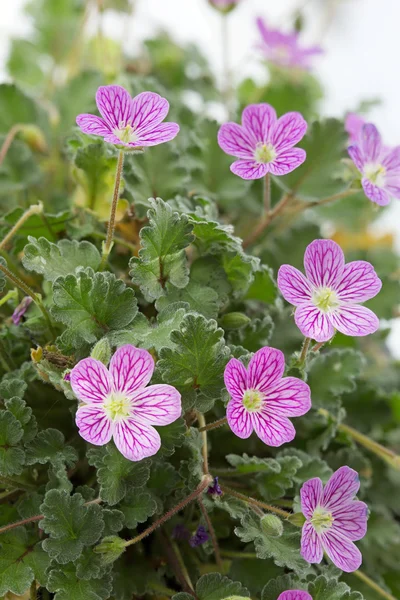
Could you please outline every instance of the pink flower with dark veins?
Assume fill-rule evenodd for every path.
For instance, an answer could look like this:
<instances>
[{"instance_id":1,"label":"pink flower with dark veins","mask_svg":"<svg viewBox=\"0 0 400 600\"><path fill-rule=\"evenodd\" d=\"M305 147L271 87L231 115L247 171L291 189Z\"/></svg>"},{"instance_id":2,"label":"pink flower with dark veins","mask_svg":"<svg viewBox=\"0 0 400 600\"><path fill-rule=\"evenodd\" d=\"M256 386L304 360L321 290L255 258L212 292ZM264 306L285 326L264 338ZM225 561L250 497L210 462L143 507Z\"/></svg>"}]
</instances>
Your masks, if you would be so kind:
<instances>
[{"instance_id":1,"label":"pink flower with dark veins","mask_svg":"<svg viewBox=\"0 0 400 600\"><path fill-rule=\"evenodd\" d=\"M345 129L349 136L349 140L350 144L358 142L360 138L363 126L367 122L363 118L355 113L347 113L345 121Z\"/></svg>"},{"instance_id":2,"label":"pink flower with dark veins","mask_svg":"<svg viewBox=\"0 0 400 600\"><path fill-rule=\"evenodd\" d=\"M279 596L277 600L313 600L311 596L308 592L301 590L287 590L289 591L282 592Z\"/></svg>"},{"instance_id":3,"label":"pink flower with dark veins","mask_svg":"<svg viewBox=\"0 0 400 600\"><path fill-rule=\"evenodd\" d=\"M310 410L311 406L310 387L303 381L294 377L283 377L285 366L284 355L280 350L268 347L264 347L256 352L251 359L247 370L239 360L232 358L225 367L224 378L225 384L231 398L227 408L227 420L230 428L237 436L244 439L249 437L254 430L257 435L265 444L276 447L293 440L296 434L295 429L288 417L302 416Z\"/></svg>"},{"instance_id":4,"label":"pink flower with dark veins","mask_svg":"<svg viewBox=\"0 0 400 600\"><path fill-rule=\"evenodd\" d=\"M381 206L387 205L392 197L400 199L400 146L390 148L383 146L381 136L376 127L370 123L363 125L358 140L348 148L348 152L355 165L362 175L361 182L366 196L373 202Z\"/></svg>"},{"instance_id":5,"label":"pink flower with dark veins","mask_svg":"<svg viewBox=\"0 0 400 600\"><path fill-rule=\"evenodd\" d=\"M290 112L285 114L278 119L274 108L267 103L248 105L242 113L242 125L231 122L222 125L218 133L218 143L225 153L238 158L231 166L231 171L243 179L258 179L263 177L268 173L279 176L287 174L302 164L306 158L306 153L303 149L294 147L303 137L307 129L307 123L299 112Z\"/></svg>"},{"instance_id":6,"label":"pink flower with dark veins","mask_svg":"<svg viewBox=\"0 0 400 600\"><path fill-rule=\"evenodd\" d=\"M348 336L364 336L375 332L379 326L379 319L371 310L359 304L376 296L381 289L382 283L371 264L365 261L354 261L346 264L343 252L339 245L331 240L315 240L307 247L304 257L305 276L295 267L288 265L281 266L278 273L278 286L285 300L296 307L295 316L296 325L305 336L320 342L330 341L336 330Z\"/></svg>"},{"instance_id":7,"label":"pink flower with dark veins","mask_svg":"<svg viewBox=\"0 0 400 600\"><path fill-rule=\"evenodd\" d=\"M350 572L357 570L362 562L362 557L360 552L353 542L361 539L366 535L368 509L367 504L354 498L360 487L358 473L347 466L343 466L334 473L324 488L320 478L314 478L304 483L300 491L302 511L306 519L302 529L301 552L304 559L311 563L321 563L324 551L334 564L343 571Z\"/></svg>"},{"instance_id":8,"label":"pink flower with dark veins","mask_svg":"<svg viewBox=\"0 0 400 600\"><path fill-rule=\"evenodd\" d=\"M263 18L257 18L257 26L261 35L261 41L259 47L268 61L282 67L289 68L294 68L306 70L310 69L313 57L323 53L322 47L318 46L302 47L299 42L299 34L295 31L287 33L268 27Z\"/></svg>"},{"instance_id":9,"label":"pink flower with dark veins","mask_svg":"<svg viewBox=\"0 0 400 600\"><path fill-rule=\"evenodd\" d=\"M88 442L95 445L104 445L113 438L118 449L128 460L137 461L156 454L160 448L161 442L159 434L153 426L163 426L174 422L181 414L181 397L179 392L171 385L161 384L147 386L154 372L154 360L149 352L130 345L126 345L119 348L113 356L108 370L101 361L90 358L83 359L74 367L70 374L71 387L75 395L82 403L76 412L76 422L81 436Z\"/></svg>"},{"instance_id":10,"label":"pink flower with dark veins","mask_svg":"<svg viewBox=\"0 0 400 600\"><path fill-rule=\"evenodd\" d=\"M80 114L76 120L77 124L84 133L103 137L106 142L120 146L132 148L139 148L157 145L174 139L179 131L179 125L171 122L163 122L169 111L169 104L166 99L153 92L143 92L132 99L130 95L123 87L116 85L99 87L96 96L96 101L101 117L90 114Z\"/></svg>"}]
</instances>

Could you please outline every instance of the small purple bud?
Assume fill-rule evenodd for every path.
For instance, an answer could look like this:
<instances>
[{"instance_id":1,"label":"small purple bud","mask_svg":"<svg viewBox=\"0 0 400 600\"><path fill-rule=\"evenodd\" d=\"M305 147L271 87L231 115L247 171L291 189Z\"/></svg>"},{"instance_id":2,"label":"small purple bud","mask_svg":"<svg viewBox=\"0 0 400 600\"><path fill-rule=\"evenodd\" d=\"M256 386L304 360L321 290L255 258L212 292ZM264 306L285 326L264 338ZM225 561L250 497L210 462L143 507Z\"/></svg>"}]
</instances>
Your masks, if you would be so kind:
<instances>
[{"instance_id":1,"label":"small purple bud","mask_svg":"<svg viewBox=\"0 0 400 600\"><path fill-rule=\"evenodd\" d=\"M65 373L63 377L64 381L70 382L71 378L70 373L70 371L69 371Z\"/></svg>"},{"instance_id":2,"label":"small purple bud","mask_svg":"<svg viewBox=\"0 0 400 600\"><path fill-rule=\"evenodd\" d=\"M190 538L189 543L191 547L195 547L199 546L203 544L209 540L209 536L206 530L203 526L199 526L195 534Z\"/></svg>"},{"instance_id":3,"label":"small purple bud","mask_svg":"<svg viewBox=\"0 0 400 600\"><path fill-rule=\"evenodd\" d=\"M19 325L25 313L32 302L33 301L31 297L29 296L25 296L27 297L24 297L20 304L17 306L12 315L12 320L15 325Z\"/></svg>"},{"instance_id":4,"label":"small purple bud","mask_svg":"<svg viewBox=\"0 0 400 600\"><path fill-rule=\"evenodd\" d=\"M214 495L219 496L221 496L223 493L221 488L218 482L218 477L214 477L214 480L212 485L208 488L207 493L208 494L214 496Z\"/></svg>"},{"instance_id":5,"label":"small purple bud","mask_svg":"<svg viewBox=\"0 0 400 600\"><path fill-rule=\"evenodd\" d=\"M177 524L174 528L172 533L172 537L177 540L180 541L184 541L189 540L190 536L190 532L189 531L184 524Z\"/></svg>"}]
</instances>

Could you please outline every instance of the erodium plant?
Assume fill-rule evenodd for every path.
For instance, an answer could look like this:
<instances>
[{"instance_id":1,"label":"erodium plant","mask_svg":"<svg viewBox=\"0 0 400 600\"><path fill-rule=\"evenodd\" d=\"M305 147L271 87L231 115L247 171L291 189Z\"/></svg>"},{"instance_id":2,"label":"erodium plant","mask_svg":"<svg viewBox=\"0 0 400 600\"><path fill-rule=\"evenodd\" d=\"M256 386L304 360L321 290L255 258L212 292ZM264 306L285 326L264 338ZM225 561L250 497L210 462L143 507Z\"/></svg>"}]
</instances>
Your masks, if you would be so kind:
<instances>
[{"instance_id":1,"label":"erodium plant","mask_svg":"<svg viewBox=\"0 0 400 600\"><path fill-rule=\"evenodd\" d=\"M13 41L7 68L13 83L0 84L0 294L0 516L0 599L123 600L152 596L180 600L392 600L400 597L398 566L400 562L400 374L387 342L399 305L400 261L390 234L380 235L374 226L392 197L399 197L400 149L387 147L367 115L351 113L340 119L318 118L322 92L311 70L321 49L302 46L292 27L277 29L266 13L258 23L263 42L257 51L257 27L252 47L266 69L264 84L240 76L228 53L230 21L240 15L245 1L204 0L204 11L222 24L225 73L220 86L199 47L180 46L164 33L146 41L136 55L125 55L119 42L106 37L101 20L111 8L122 29L130 21L129 2L121 0L94 3L33 0L28 7L33 29L29 39ZM224 118L218 123L206 116L217 103ZM88 21L95 15L99 31L90 39Z\"/></svg>"}]
</instances>

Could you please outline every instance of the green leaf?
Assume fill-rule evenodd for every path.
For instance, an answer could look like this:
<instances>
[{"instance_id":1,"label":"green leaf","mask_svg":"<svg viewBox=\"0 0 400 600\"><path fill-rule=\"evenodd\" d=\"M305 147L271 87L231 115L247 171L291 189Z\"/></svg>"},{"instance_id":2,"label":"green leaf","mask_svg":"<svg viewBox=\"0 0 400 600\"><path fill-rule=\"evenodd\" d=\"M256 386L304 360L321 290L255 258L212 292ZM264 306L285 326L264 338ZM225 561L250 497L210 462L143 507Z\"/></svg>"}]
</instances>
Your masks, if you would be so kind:
<instances>
[{"instance_id":1,"label":"green leaf","mask_svg":"<svg viewBox=\"0 0 400 600\"><path fill-rule=\"evenodd\" d=\"M276 600L282 592L292 589L300 589L300 584L294 581L292 575L286 574L270 581L266 584L262 591L261 600Z\"/></svg>"},{"instance_id":2,"label":"green leaf","mask_svg":"<svg viewBox=\"0 0 400 600\"><path fill-rule=\"evenodd\" d=\"M24 528L20 527L1 536L0 551L0 597L9 592L19 596L25 593L35 577L40 583L45 584L45 577L44 573L50 562L49 558L29 536Z\"/></svg>"},{"instance_id":3,"label":"green leaf","mask_svg":"<svg viewBox=\"0 0 400 600\"><path fill-rule=\"evenodd\" d=\"M352 592L348 585L343 582L339 582L335 579L328 579L321 575L313 581L309 583L308 588L309 593L312 595L313 600L363 600L363 596L358 592Z\"/></svg>"},{"instance_id":4,"label":"green leaf","mask_svg":"<svg viewBox=\"0 0 400 600\"><path fill-rule=\"evenodd\" d=\"M239 582L235 582L219 573L209 573L200 577L196 585L196 597L200 600L223 600L232 596L239 596L243 598L250 598L250 591ZM171 597L175 600L187 600L192 598L191 594L183 593L179 593Z\"/></svg>"},{"instance_id":5,"label":"green leaf","mask_svg":"<svg viewBox=\"0 0 400 600\"><path fill-rule=\"evenodd\" d=\"M50 571L48 582L48 590L55 593L54 600L106 600L110 597L111 591L111 578L109 574L105 574L99 579L83 580L77 576L74 565L69 564L61 570L54 569Z\"/></svg>"},{"instance_id":6,"label":"green leaf","mask_svg":"<svg viewBox=\"0 0 400 600\"><path fill-rule=\"evenodd\" d=\"M161 438L161 442L160 455L167 456L171 456L174 452L176 447L181 447L184 442L187 430L187 428L184 419L180 418L170 424L157 428Z\"/></svg>"},{"instance_id":7,"label":"green leaf","mask_svg":"<svg viewBox=\"0 0 400 600\"><path fill-rule=\"evenodd\" d=\"M75 560L80 556L85 546L90 546L97 542L101 536L104 528L104 523L100 506L93 504L85 507L83 497L79 494L69 495L68 493L56 490L49 490L40 509L44 516L38 526L51 536L43 541L43 548L51 558L62 564Z\"/></svg>"},{"instance_id":8,"label":"green leaf","mask_svg":"<svg viewBox=\"0 0 400 600\"><path fill-rule=\"evenodd\" d=\"M139 257L133 257L130 262L131 269L130 274L134 283L139 285L146 298L151 301L165 294L164 288L168 281L173 287L184 288L188 282L188 271L186 255L184 249L193 241L192 228L186 215L180 215L172 210L170 206L158 197L151 202L151 207L148 213L149 225L141 229L140 234L142 248L139 252Z\"/></svg>"},{"instance_id":9,"label":"green leaf","mask_svg":"<svg viewBox=\"0 0 400 600\"><path fill-rule=\"evenodd\" d=\"M125 516L125 523L128 528L135 529L139 523L143 523L157 511L157 504L153 497L148 492L139 489L131 491L127 494L122 504L120 504L119 508Z\"/></svg>"},{"instance_id":10,"label":"green leaf","mask_svg":"<svg viewBox=\"0 0 400 600\"><path fill-rule=\"evenodd\" d=\"M243 347L250 352L255 352L261 348L259 347L267 346L269 343L274 331L274 324L272 318L268 315L266 315L262 318L254 318L247 324L238 330L234 331L229 334L228 340L231 344Z\"/></svg>"},{"instance_id":11,"label":"green leaf","mask_svg":"<svg viewBox=\"0 0 400 600\"><path fill-rule=\"evenodd\" d=\"M111 330L117 330L126 327L134 318L137 312L137 305L133 290L126 287L124 283L109 272L101 273L94 273L92 269L88 268L75 275L69 275L57 278L53 285L53 296L55 305L52 309L52 313L55 319L65 324L67 328L57 341L64 352L72 352L86 345L95 343L98 339Z\"/></svg>"},{"instance_id":12,"label":"green leaf","mask_svg":"<svg viewBox=\"0 0 400 600\"><path fill-rule=\"evenodd\" d=\"M313 457L301 450L293 448L288 448L283 450L278 454L282 457L289 456L295 456L301 461L302 465L293 476L293 481L298 484L301 484L310 479L318 476L325 484L332 474L332 468L322 458Z\"/></svg>"},{"instance_id":13,"label":"green leaf","mask_svg":"<svg viewBox=\"0 0 400 600\"><path fill-rule=\"evenodd\" d=\"M18 397L14 397L5 401L5 406L14 416L20 423L24 431L24 434L22 440L25 443L30 442L35 436L37 432L37 423L31 408L27 406L25 401Z\"/></svg>"},{"instance_id":14,"label":"green leaf","mask_svg":"<svg viewBox=\"0 0 400 600\"><path fill-rule=\"evenodd\" d=\"M205 286L193 280L189 280L188 284L183 289L179 289L171 285L167 284L165 288L165 295L160 297L156 303L157 310L164 310L178 302L187 304L191 311L200 313L207 318L216 318L218 314L219 308L218 294L214 289Z\"/></svg>"},{"instance_id":15,"label":"green leaf","mask_svg":"<svg viewBox=\"0 0 400 600\"><path fill-rule=\"evenodd\" d=\"M47 125L47 120L45 111L38 106L33 99L24 94L18 87L13 84L0 84L0 133L6 134L15 124L26 124Z\"/></svg>"},{"instance_id":16,"label":"green leaf","mask_svg":"<svg viewBox=\"0 0 400 600\"><path fill-rule=\"evenodd\" d=\"M17 446L22 439L24 432L22 425L16 417L9 410L0 410L0 474L5 476L17 474L21 474L25 460L25 454L23 450Z\"/></svg>"},{"instance_id":17,"label":"green leaf","mask_svg":"<svg viewBox=\"0 0 400 600\"><path fill-rule=\"evenodd\" d=\"M44 275L44 278L49 281L54 281L57 277L75 273L78 268L91 267L95 272L100 264L101 257L95 246L87 241L78 242L64 239L54 244L43 237L36 239L30 236L28 238L30 243L25 246L24 251L23 264L26 269Z\"/></svg>"},{"instance_id":18,"label":"green leaf","mask_svg":"<svg viewBox=\"0 0 400 600\"><path fill-rule=\"evenodd\" d=\"M26 459L28 466L37 463L43 464L48 463L57 463L61 462L65 463L68 467L72 467L78 459L77 451L72 446L66 445L64 435L58 430L50 428L39 432L35 439L26 447Z\"/></svg>"},{"instance_id":19,"label":"green leaf","mask_svg":"<svg viewBox=\"0 0 400 600\"><path fill-rule=\"evenodd\" d=\"M304 571L307 567L308 563L302 559L299 551L300 545L300 534L297 529L288 525L285 526L285 531L281 537L271 537L265 534L262 529L260 523L260 519L255 515L248 513L241 520L241 527L235 527L235 534L244 542L254 542L257 557L263 559L268 558L272 558L276 565L288 568L300 573Z\"/></svg>"},{"instance_id":20,"label":"green leaf","mask_svg":"<svg viewBox=\"0 0 400 600\"><path fill-rule=\"evenodd\" d=\"M67 223L71 220L71 212L67 210L52 214L45 212L43 219L43 214L33 214L20 226L16 235L19 239L15 246L18 250L20 246L29 235L34 235L36 239L44 236L52 241L56 241L58 233L64 231ZM2 234L5 236L20 219L24 215L25 211L22 207L17 207L3 216L4 224L1 229Z\"/></svg>"},{"instance_id":21,"label":"green leaf","mask_svg":"<svg viewBox=\"0 0 400 600\"><path fill-rule=\"evenodd\" d=\"M14 397L18 397L23 398L25 392L27 388L27 384L24 380L17 377L10 373L8 378L6 375L0 383L0 397L6 400Z\"/></svg>"},{"instance_id":22,"label":"green leaf","mask_svg":"<svg viewBox=\"0 0 400 600\"><path fill-rule=\"evenodd\" d=\"M228 575L233 579L239 580L250 590L252 595L259 597L263 588L268 581L277 576L283 571L271 561L264 560L253 558L239 558L232 561Z\"/></svg>"}]
</instances>

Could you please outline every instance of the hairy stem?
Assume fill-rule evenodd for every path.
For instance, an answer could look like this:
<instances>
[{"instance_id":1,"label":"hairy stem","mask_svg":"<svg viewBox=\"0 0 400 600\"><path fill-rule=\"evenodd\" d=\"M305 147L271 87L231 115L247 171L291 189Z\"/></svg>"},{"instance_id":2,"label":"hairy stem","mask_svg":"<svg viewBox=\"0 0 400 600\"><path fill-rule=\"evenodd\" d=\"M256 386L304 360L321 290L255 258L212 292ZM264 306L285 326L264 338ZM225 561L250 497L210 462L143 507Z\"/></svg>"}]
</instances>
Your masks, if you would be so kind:
<instances>
[{"instance_id":1,"label":"hairy stem","mask_svg":"<svg viewBox=\"0 0 400 600\"><path fill-rule=\"evenodd\" d=\"M8 245L8 244L15 234L21 227L32 215L39 214L43 213L43 205L40 201L37 205L32 205L18 220L8 233L3 239L0 243L0 249L4 249L3 248Z\"/></svg>"},{"instance_id":2,"label":"hairy stem","mask_svg":"<svg viewBox=\"0 0 400 600\"><path fill-rule=\"evenodd\" d=\"M306 360L311 341L311 338L306 337L304 340L300 356L298 362L298 366L303 366Z\"/></svg>"},{"instance_id":3,"label":"hairy stem","mask_svg":"<svg viewBox=\"0 0 400 600\"><path fill-rule=\"evenodd\" d=\"M311 350L313 352L317 352L324 346L326 342L321 342L314 345Z\"/></svg>"},{"instance_id":4,"label":"hairy stem","mask_svg":"<svg viewBox=\"0 0 400 600\"><path fill-rule=\"evenodd\" d=\"M387 600L398 600L394 596L387 592L376 583L368 576L364 572L357 570L351 573L351 574L357 577L383 598Z\"/></svg>"},{"instance_id":5,"label":"hairy stem","mask_svg":"<svg viewBox=\"0 0 400 600\"><path fill-rule=\"evenodd\" d=\"M220 485L223 492L228 494L241 500L246 503L250 504L263 509L274 513L286 519L286 518L290 517L291 513L270 505L258 500L240 493L224 485Z\"/></svg>"},{"instance_id":6,"label":"hairy stem","mask_svg":"<svg viewBox=\"0 0 400 600\"><path fill-rule=\"evenodd\" d=\"M224 417L222 418L206 425L202 425L199 429L200 432L204 432L212 430L220 427L226 424L227 424L227 419L228 418Z\"/></svg>"},{"instance_id":7,"label":"hairy stem","mask_svg":"<svg viewBox=\"0 0 400 600\"><path fill-rule=\"evenodd\" d=\"M198 501L203 517L207 525L207 528L210 534L211 539L214 551L216 563L220 572L223 566L222 563L221 556L216 534L210 518L202 500L199 497Z\"/></svg>"},{"instance_id":8,"label":"hairy stem","mask_svg":"<svg viewBox=\"0 0 400 600\"><path fill-rule=\"evenodd\" d=\"M108 224L107 234L103 249L102 258L100 266L100 270L104 269L107 260L112 247L115 228L115 223L116 213L119 197L119 192L124 160L124 150L119 151L114 187L113 198L111 207L110 218Z\"/></svg>"},{"instance_id":9,"label":"hairy stem","mask_svg":"<svg viewBox=\"0 0 400 600\"><path fill-rule=\"evenodd\" d=\"M22 129L22 125L20 124L15 124L15 125L11 127L11 128L7 134L2 146L0 150L0 167L3 162L6 155L14 139L18 132Z\"/></svg>"},{"instance_id":10,"label":"hairy stem","mask_svg":"<svg viewBox=\"0 0 400 600\"><path fill-rule=\"evenodd\" d=\"M272 210L267 213L264 218L249 236L244 240L243 244L243 248L246 248L254 243L262 234L268 226L285 208L288 203L292 198L292 194L285 194Z\"/></svg>"},{"instance_id":11,"label":"hairy stem","mask_svg":"<svg viewBox=\"0 0 400 600\"><path fill-rule=\"evenodd\" d=\"M168 561L174 573L177 580L180 584L183 590L184 591L190 594L194 594L194 588L185 564L182 557L177 544L171 540L166 531L161 531L161 538L164 543Z\"/></svg>"},{"instance_id":12,"label":"hairy stem","mask_svg":"<svg viewBox=\"0 0 400 600\"><path fill-rule=\"evenodd\" d=\"M204 474L209 474L208 457L208 451L207 432L207 428L204 415L197 411L197 417L200 427L199 431L201 431L203 444L202 446L203 466L203 470Z\"/></svg>"},{"instance_id":13,"label":"hairy stem","mask_svg":"<svg viewBox=\"0 0 400 600\"><path fill-rule=\"evenodd\" d=\"M267 216L270 213L271 209L271 186L270 173L267 173L264 178L264 193L263 197L264 211Z\"/></svg>"}]
</instances>

